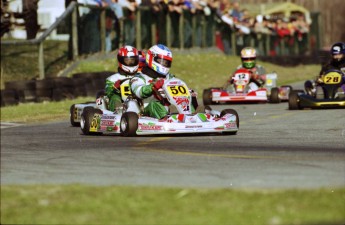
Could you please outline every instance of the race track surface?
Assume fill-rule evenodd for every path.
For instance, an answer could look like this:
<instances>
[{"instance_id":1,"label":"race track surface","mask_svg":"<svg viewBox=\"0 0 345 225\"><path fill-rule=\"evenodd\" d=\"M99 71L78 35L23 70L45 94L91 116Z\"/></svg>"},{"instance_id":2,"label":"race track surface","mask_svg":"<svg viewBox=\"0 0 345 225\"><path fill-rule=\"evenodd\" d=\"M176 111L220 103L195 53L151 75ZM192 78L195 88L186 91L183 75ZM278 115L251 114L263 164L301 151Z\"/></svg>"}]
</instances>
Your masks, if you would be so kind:
<instances>
[{"instance_id":1,"label":"race track surface","mask_svg":"<svg viewBox=\"0 0 345 225\"><path fill-rule=\"evenodd\" d=\"M345 186L345 109L289 111L287 102L278 104L218 105L212 107L217 110L232 108L237 110L240 118L240 129L237 135L183 135L132 137L125 137L113 135L101 136L83 136L79 127L73 127L66 121L33 125L13 126L2 127L1 132L1 184L63 184L76 183L96 185L141 185L179 187L266 188L312 188Z\"/></svg>"}]
</instances>

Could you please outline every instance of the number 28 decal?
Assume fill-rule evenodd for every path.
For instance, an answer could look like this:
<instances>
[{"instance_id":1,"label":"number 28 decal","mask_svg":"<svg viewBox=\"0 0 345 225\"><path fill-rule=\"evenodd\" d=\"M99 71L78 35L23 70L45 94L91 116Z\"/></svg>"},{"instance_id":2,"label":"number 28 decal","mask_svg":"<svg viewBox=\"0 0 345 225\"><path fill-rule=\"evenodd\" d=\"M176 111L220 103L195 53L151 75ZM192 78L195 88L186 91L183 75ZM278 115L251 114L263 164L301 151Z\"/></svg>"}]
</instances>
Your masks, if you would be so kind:
<instances>
[{"instance_id":1,"label":"number 28 decal","mask_svg":"<svg viewBox=\"0 0 345 225\"><path fill-rule=\"evenodd\" d=\"M329 72L331 73L327 73L324 77L324 83L327 84L337 84L341 82L342 78L340 74L335 72Z\"/></svg>"}]
</instances>

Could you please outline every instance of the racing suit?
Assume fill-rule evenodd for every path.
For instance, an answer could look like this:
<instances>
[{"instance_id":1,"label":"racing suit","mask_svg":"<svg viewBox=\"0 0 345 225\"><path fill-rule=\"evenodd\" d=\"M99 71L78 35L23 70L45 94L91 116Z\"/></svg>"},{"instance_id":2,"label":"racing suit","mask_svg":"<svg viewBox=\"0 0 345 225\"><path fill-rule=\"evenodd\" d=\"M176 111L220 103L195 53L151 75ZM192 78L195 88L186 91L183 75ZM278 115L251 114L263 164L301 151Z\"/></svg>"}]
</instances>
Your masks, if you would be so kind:
<instances>
[{"instance_id":1,"label":"racing suit","mask_svg":"<svg viewBox=\"0 0 345 225\"><path fill-rule=\"evenodd\" d=\"M255 83L258 87L262 87L265 83L265 80L262 75L265 75L266 73L266 72L263 66L259 65L257 65L254 67L250 69L248 69L244 67L241 65L239 65L236 69L236 70L241 69L246 69L252 72L252 76L250 77L250 81L248 82L252 82Z\"/></svg>"},{"instance_id":2,"label":"racing suit","mask_svg":"<svg viewBox=\"0 0 345 225\"><path fill-rule=\"evenodd\" d=\"M339 70L343 72L342 83L341 89L345 92L345 75L344 77L345 71L345 59L340 60L342 61L336 62L335 62L332 60L322 66L321 70L318 77L313 81L307 80L304 85L306 90L308 94L314 96L316 92L316 85L323 85L322 77L324 76L327 71L332 70Z\"/></svg>"},{"instance_id":3,"label":"racing suit","mask_svg":"<svg viewBox=\"0 0 345 225\"><path fill-rule=\"evenodd\" d=\"M155 96L153 90L154 83L160 79L165 81L170 79L175 76L171 74L167 74L165 78L160 78L157 76L151 75L149 76L143 73L148 73L152 74L156 72L146 67L144 67L141 74L138 74L130 80L130 88L133 94L138 98L143 100L144 106L144 115L157 118L157 119L161 119L165 117L168 113L168 106L164 106Z\"/></svg>"},{"instance_id":4,"label":"racing suit","mask_svg":"<svg viewBox=\"0 0 345 225\"><path fill-rule=\"evenodd\" d=\"M110 111L115 111L116 108L121 106L123 101L121 94L121 84L129 84L129 80L134 77L132 76L134 75L121 74L120 70L116 73L112 75L106 79L106 84L105 89L106 95L109 99L109 105L108 107ZM124 91L129 93L130 93L130 91L129 87L124 87Z\"/></svg>"}]
</instances>

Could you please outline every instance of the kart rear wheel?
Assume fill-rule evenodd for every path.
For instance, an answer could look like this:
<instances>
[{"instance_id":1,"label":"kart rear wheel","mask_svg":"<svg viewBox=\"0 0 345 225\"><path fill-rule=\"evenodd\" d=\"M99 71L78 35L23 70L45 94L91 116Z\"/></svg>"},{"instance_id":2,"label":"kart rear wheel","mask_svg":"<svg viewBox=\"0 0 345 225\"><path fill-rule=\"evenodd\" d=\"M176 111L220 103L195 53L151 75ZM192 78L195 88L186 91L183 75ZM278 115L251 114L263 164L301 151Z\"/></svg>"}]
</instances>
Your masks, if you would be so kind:
<instances>
[{"instance_id":1,"label":"kart rear wheel","mask_svg":"<svg viewBox=\"0 0 345 225\"><path fill-rule=\"evenodd\" d=\"M212 93L211 89L205 89L203 92L203 104L206 105L211 105L213 103L212 100Z\"/></svg>"},{"instance_id":2,"label":"kart rear wheel","mask_svg":"<svg viewBox=\"0 0 345 225\"><path fill-rule=\"evenodd\" d=\"M289 110L294 110L301 109L301 107L299 105L299 100L298 91L292 91L291 93L290 91L288 102Z\"/></svg>"},{"instance_id":3,"label":"kart rear wheel","mask_svg":"<svg viewBox=\"0 0 345 225\"><path fill-rule=\"evenodd\" d=\"M122 135L125 136L136 136L136 132L138 128L138 114L134 112L126 112L122 115L120 123L120 130Z\"/></svg>"},{"instance_id":4,"label":"kart rear wheel","mask_svg":"<svg viewBox=\"0 0 345 225\"><path fill-rule=\"evenodd\" d=\"M280 101L279 94L279 89L276 87L275 87L271 89L270 102L273 103L280 103L281 99Z\"/></svg>"},{"instance_id":5,"label":"kart rear wheel","mask_svg":"<svg viewBox=\"0 0 345 225\"><path fill-rule=\"evenodd\" d=\"M236 119L236 124L238 129L239 127L239 117L237 111L233 109L225 109L221 111L220 116L221 117L222 117L226 114L231 114L235 115ZM228 135L236 135L237 133L237 131L233 131L235 132L223 132L223 134Z\"/></svg>"},{"instance_id":6,"label":"kart rear wheel","mask_svg":"<svg viewBox=\"0 0 345 225\"><path fill-rule=\"evenodd\" d=\"M98 109L96 109L92 107L85 107L81 115L81 119L80 126L83 133L83 134L87 135L98 134L102 134L99 132L91 132L90 130L91 126L96 126L98 125L93 123L94 114L99 113L97 114L102 114L102 111Z\"/></svg>"},{"instance_id":7,"label":"kart rear wheel","mask_svg":"<svg viewBox=\"0 0 345 225\"><path fill-rule=\"evenodd\" d=\"M77 116L77 112L78 114L76 107L75 109L75 104L73 104L72 106L71 104L70 111L70 122L73 127L77 127L80 126L80 122L75 121L75 119L73 119Z\"/></svg>"}]
</instances>

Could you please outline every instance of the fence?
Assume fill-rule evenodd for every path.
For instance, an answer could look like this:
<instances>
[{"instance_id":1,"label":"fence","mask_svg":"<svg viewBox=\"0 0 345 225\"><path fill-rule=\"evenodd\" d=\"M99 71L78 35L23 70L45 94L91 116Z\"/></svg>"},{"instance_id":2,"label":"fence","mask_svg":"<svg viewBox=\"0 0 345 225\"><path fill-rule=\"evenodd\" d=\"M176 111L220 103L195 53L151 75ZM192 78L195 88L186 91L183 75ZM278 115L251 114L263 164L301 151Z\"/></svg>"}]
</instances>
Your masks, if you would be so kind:
<instances>
[{"instance_id":1,"label":"fence","mask_svg":"<svg viewBox=\"0 0 345 225\"><path fill-rule=\"evenodd\" d=\"M63 22L67 27L67 31L70 36L70 41L69 50L70 59L74 60L80 55L96 52L105 52L107 43L112 34L113 40L112 50L116 49L120 46L127 44L136 46L139 49L147 49L154 44L161 43L166 45L171 48L177 48L181 49L197 47L202 48L216 46L220 48L227 54L239 54L240 49L245 46L252 46L256 47L261 55L283 55L304 54L309 48L309 36L303 36L303 42L299 42L297 36L290 36L280 37L275 33L268 34L251 32L250 34L244 34L236 29L223 22L213 9L209 14L205 15L203 10L192 14L189 10L183 10L181 14L170 13L166 10L162 10L152 14L152 8L145 6L140 6L133 15L129 10L124 10L124 20L117 20L113 16L114 24L109 25L109 15L110 9L87 5L82 5L72 1L65 12L56 20L54 24L39 37L35 39L23 41L15 40L1 40L1 45L38 45L38 63L39 79L45 79L44 42L53 30L59 28ZM79 11L86 7L90 12L79 16Z\"/></svg>"}]
</instances>

